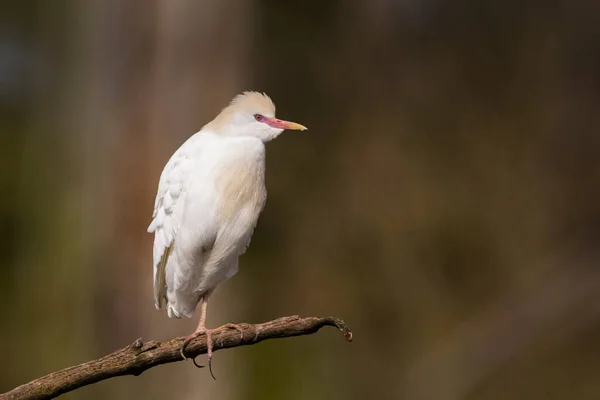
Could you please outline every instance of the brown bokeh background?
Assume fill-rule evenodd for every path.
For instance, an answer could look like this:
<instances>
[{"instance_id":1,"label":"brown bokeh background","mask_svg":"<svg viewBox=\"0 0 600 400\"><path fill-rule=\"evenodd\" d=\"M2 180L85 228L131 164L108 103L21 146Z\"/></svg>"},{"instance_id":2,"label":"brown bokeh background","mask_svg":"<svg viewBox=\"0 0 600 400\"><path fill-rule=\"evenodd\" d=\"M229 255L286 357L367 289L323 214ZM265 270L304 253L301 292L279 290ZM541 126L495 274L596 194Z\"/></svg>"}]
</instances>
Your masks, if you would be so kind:
<instances>
[{"instance_id":1,"label":"brown bokeh background","mask_svg":"<svg viewBox=\"0 0 600 400\"><path fill-rule=\"evenodd\" d=\"M248 252L241 258L240 273L217 289L208 311L210 327L233 321L259 322L285 315L335 315L348 321L356 340L349 345L332 329L307 337L274 341L215 353L216 382L188 362L156 367L140 376L112 379L63 396L67 399L442 399L600 399L600 160L600 8L596 1L354 0L284 2L271 0L125 1L112 0L3 2L0 18L0 185L0 251L1 348L0 393L43 374L101 356L140 338L162 340L190 333L197 320L172 320L152 307L152 236L147 233L160 170L178 146L214 116L237 93L250 89L268 92L278 106L278 116L308 125L308 132L288 132L268 145L267 180L269 198Z\"/></svg>"}]
</instances>

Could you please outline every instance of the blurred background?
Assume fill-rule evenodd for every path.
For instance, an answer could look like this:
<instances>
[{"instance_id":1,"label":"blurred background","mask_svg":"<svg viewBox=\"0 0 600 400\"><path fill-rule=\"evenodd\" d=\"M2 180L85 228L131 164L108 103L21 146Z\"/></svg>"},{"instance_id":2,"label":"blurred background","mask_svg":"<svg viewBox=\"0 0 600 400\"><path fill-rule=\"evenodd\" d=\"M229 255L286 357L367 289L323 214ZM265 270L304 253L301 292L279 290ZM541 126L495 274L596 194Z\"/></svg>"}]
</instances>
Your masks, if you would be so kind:
<instances>
[{"instance_id":1,"label":"blurred background","mask_svg":"<svg viewBox=\"0 0 600 400\"><path fill-rule=\"evenodd\" d=\"M355 333L350 345L332 328L307 336L216 352L213 365L217 379L185 362L156 367L137 377L119 377L66 394L64 399L485 399L600 399L600 160L600 6L593 0L530 2L506 0L346 0L285 2L270 0L127 1L108 0L3 2L0 18L0 251L0 351L0 393L49 372L96 358L132 343L135 339L162 340L191 333L198 320L172 320L154 308L152 294L152 235L147 234L160 172L175 149L243 90L266 91L278 105L277 116L309 126L308 132L288 132L268 145L267 180L269 198L248 251L241 259L239 273L216 290L209 308L208 325L215 327L230 321L261 322L286 315L343 317Z\"/></svg>"}]
</instances>

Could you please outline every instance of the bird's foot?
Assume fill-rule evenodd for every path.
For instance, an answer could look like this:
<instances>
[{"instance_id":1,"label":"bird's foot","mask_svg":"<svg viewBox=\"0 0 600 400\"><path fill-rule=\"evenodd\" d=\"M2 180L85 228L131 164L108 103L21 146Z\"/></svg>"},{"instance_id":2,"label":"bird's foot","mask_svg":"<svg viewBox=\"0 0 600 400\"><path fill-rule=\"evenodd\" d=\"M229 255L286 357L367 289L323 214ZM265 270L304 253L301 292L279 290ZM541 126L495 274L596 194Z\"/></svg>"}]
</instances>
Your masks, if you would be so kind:
<instances>
[{"instance_id":1,"label":"bird's foot","mask_svg":"<svg viewBox=\"0 0 600 400\"><path fill-rule=\"evenodd\" d=\"M189 335L184 341L180 350L180 354L184 360L188 358L185 355L185 350L191 341L203 334L206 334L207 348L207 355L209 370L213 379L217 380L216 379L212 370L212 348L213 350L212 332L213 330L204 328L196 331ZM240 339L243 340L244 338L244 332L242 326L234 323L228 323L222 326L225 328L234 329L240 333ZM193 361L194 365L199 368L203 368L204 366L198 364L194 357Z\"/></svg>"},{"instance_id":2,"label":"bird's foot","mask_svg":"<svg viewBox=\"0 0 600 400\"><path fill-rule=\"evenodd\" d=\"M185 349L189 344L193 340L197 337L203 334L206 334L207 351L207 355L209 370L212 377L216 380L212 370L212 351L213 347L212 334L212 330L204 328L196 331L189 335L184 341L180 350L180 354L184 360L188 358L185 355ZM193 361L194 365L199 368L203 368L204 366L198 364L194 357Z\"/></svg>"},{"instance_id":3,"label":"bird's foot","mask_svg":"<svg viewBox=\"0 0 600 400\"><path fill-rule=\"evenodd\" d=\"M185 355L185 350L189 343L197 337L204 333L206 333L206 330L198 330L187 336L184 341L180 350L180 354L185 361L187 358Z\"/></svg>"}]
</instances>

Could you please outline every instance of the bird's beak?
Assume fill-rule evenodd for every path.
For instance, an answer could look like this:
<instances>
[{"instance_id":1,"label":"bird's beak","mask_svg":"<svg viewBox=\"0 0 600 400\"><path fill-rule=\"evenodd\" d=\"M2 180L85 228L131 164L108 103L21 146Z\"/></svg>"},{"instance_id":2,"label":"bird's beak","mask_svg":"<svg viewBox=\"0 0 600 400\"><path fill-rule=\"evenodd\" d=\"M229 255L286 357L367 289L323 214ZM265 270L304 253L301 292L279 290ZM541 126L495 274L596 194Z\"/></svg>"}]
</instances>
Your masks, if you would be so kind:
<instances>
[{"instance_id":1,"label":"bird's beak","mask_svg":"<svg viewBox=\"0 0 600 400\"><path fill-rule=\"evenodd\" d=\"M303 131L308 129L306 127L297 123L282 120L275 118L268 118L265 122L270 126L274 128L276 128L288 130L299 130Z\"/></svg>"}]
</instances>

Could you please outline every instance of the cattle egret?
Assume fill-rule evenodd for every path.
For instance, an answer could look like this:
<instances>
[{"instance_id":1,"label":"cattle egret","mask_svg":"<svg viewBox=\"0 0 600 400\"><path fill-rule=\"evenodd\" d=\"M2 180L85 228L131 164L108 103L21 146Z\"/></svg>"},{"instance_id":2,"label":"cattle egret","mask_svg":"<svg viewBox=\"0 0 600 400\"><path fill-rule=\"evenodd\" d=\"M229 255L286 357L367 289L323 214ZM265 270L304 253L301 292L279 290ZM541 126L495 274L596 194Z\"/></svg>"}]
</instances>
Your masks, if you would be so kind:
<instances>
[{"instance_id":1,"label":"cattle egret","mask_svg":"<svg viewBox=\"0 0 600 400\"><path fill-rule=\"evenodd\" d=\"M265 175L265 143L275 138L285 130L307 130L303 125L275 118L275 106L267 95L256 92L244 92L233 99L216 118L187 140L171 157L161 174L151 223L147 231L155 234L153 250L154 271L154 299L157 310L166 305L168 317L192 317L198 304L202 302L199 323L196 330L185 339L180 353L185 360L185 347L200 334L206 334L208 363L210 369L212 354L211 330L206 328L207 301L217 286L238 272L238 258L246 250L266 200ZM242 330L233 324L227 324L233 328Z\"/></svg>"}]
</instances>

